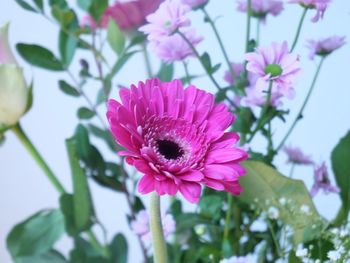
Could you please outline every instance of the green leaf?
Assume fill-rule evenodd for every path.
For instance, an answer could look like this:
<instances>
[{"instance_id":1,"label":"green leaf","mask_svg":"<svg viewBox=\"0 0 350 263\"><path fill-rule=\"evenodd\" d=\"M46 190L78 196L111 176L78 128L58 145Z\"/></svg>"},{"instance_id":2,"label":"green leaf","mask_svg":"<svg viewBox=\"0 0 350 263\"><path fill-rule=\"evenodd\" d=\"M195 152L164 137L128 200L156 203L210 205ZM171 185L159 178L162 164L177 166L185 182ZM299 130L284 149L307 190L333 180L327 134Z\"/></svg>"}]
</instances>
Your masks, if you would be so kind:
<instances>
[{"instance_id":1,"label":"green leaf","mask_svg":"<svg viewBox=\"0 0 350 263\"><path fill-rule=\"evenodd\" d=\"M223 201L221 197L216 195L206 195L202 197L199 204L200 208L201 214L206 217L215 219L219 219L221 215L220 212L222 208Z\"/></svg>"},{"instance_id":2,"label":"green leaf","mask_svg":"<svg viewBox=\"0 0 350 263\"><path fill-rule=\"evenodd\" d=\"M165 82L168 82L172 80L173 79L174 71L174 65L172 64L163 63L162 62L161 67L157 75L157 77L161 80Z\"/></svg>"},{"instance_id":3,"label":"green leaf","mask_svg":"<svg viewBox=\"0 0 350 263\"><path fill-rule=\"evenodd\" d=\"M64 80L60 80L59 82L59 86L60 90L66 94L74 97L78 97L80 96L80 92L75 88L73 87L65 81Z\"/></svg>"},{"instance_id":4,"label":"green leaf","mask_svg":"<svg viewBox=\"0 0 350 263\"><path fill-rule=\"evenodd\" d=\"M16 225L11 231L7 238L7 247L14 259L20 257L38 255L48 252L56 242L60 239L64 232L64 218L62 214L59 210L46 210L37 213L24 221Z\"/></svg>"},{"instance_id":5,"label":"green leaf","mask_svg":"<svg viewBox=\"0 0 350 263\"><path fill-rule=\"evenodd\" d=\"M77 115L79 119L90 119L95 116L95 112L90 109L86 107L82 107L78 109Z\"/></svg>"},{"instance_id":6,"label":"green leaf","mask_svg":"<svg viewBox=\"0 0 350 263\"><path fill-rule=\"evenodd\" d=\"M113 19L109 19L107 34L107 39L109 44L114 51L119 55L123 52L125 45L125 38L122 32L116 23Z\"/></svg>"},{"instance_id":7,"label":"green leaf","mask_svg":"<svg viewBox=\"0 0 350 263\"><path fill-rule=\"evenodd\" d=\"M76 29L78 26L78 24L76 16L74 11L63 7L60 7L56 5L55 4L52 8L52 15L59 23L62 28L69 29Z\"/></svg>"},{"instance_id":8,"label":"green leaf","mask_svg":"<svg viewBox=\"0 0 350 263\"><path fill-rule=\"evenodd\" d=\"M246 175L239 180L245 190L238 198L242 201L248 204L254 203L261 209L267 211L269 207L274 206L279 210L279 219L293 228L294 232L293 240L295 244L312 240L318 237L325 226L325 224L316 209L305 185L302 180L295 180L285 177L269 166L261 162L253 161L247 161L243 163L247 171ZM284 197L288 201L288 205L282 205L279 200ZM303 212L301 206L308 207L308 213Z\"/></svg>"},{"instance_id":9,"label":"green leaf","mask_svg":"<svg viewBox=\"0 0 350 263\"><path fill-rule=\"evenodd\" d=\"M58 252L54 250L51 250L47 252L39 255L20 257L15 259L15 263L67 263L63 255Z\"/></svg>"},{"instance_id":10,"label":"green leaf","mask_svg":"<svg viewBox=\"0 0 350 263\"><path fill-rule=\"evenodd\" d=\"M295 251L293 250L292 249L289 253L288 259L288 263L302 263L303 261L295 255Z\"/></svg>"},{"instance_id":11,"label":"green leaf","mask_svg":"<svg viewBox=\"0 0 350 263\"><path fill-rule=\"evenodd\" d=\"M92 218L94 214L88 183L84 171L79 164L79 160L77 154L77 142L75 137L66 140L66 145L72 174L74 194L73 195L73 202L74 214L75 226L78 231L83 231L89 229L92 223Z\"/></svg>"},{"instance_id":12,"label":"green leaf","mask_svg":"<svg viewBox=\"0 0 350 263\"><path fill-rule=\"evenodd\" d=\"M59 9L67 10L69 9L68 5L66 1L67 0L49 0L49 3L51 7L56 7L54 6L61 8Z\"/></svg>"},{"instance_id":13,"label":"green leaf","mask_svg":"<svg viewBox=\"0 0 350 263\"><path fill-rule=\"evenodd\" d=\"M102 129L92 124L89 124L88 127L91 133L98 138L99 138L105 141L105 142L112 151L115 152L118 146L117 145L115 142L115 141L110 132L110 131Z\"/></svg>"},{"instance_id":14,"label":"green leaf","mask_svg":"<svg viewBox=\"0 0 350 263\"><path fill-rule=\"evenodd\" d=\"M340 194L345 212L345 219L346 219L350 209L350 132L348 132L346 136L342 138L332 152L331 158L332 162L332 168L334 172L337 184L340 189Z\"/></svg>"},{"instance_id":15,"label":"green leaf","mask_svg":"<svg viewBox=\"0 0 350 263\"><path fill-rule=\"evenodd\" d=\"M58 60L52 52L47 49L37 45L20 43L16 45L17 49L17 50L24 60L25 60L32 65L35 66L49 70L56 71L63 71L64 69L62 62Z\"/></svg>"},{"instance_id":16,"label":"green leaf","mask_svg":"<svg viewBox=\"0 0 350 263\"><path fill-rule=\"evenodd\" d=\"M112 262L125 263L127 263L128 253L128 247L127 242L125 238L122 234L117 234L112 241L110 245L110 250L112 253L111 258Z\"/></svg>"},{"instance_id":17,"label":"green leaf","mask_svg":"<svg viewBox=\"0 0 350 263\"><path fill-rule=\"evenodd\" d=\"M205 69L210 72L212 68L211 63L210 57L208 53L206 51L200 58L201 61Z\"/></svg>"},{"instance_id":18,"label":"green leaf","mask_svg":"<svg viewBox=\"0 0 350 263\"><path fill-rule=\"evenodd\" d=\"M44 10L44 7L43 0L33 0L33 1L38 8L42 11Z\"/></svg>"},{"instance_id":19,"label":"green leaf","mask_svg":"<svg viewBox=\"0 0 350 263\"><path fill-rule=\"evenodd\" d=\"M70 263L117 263L115 262L110 262L105 259L100 257L100 253L87 241L80 237L76 237L75 240L74 248L70 253Z\"/></svg>"},{"instance_id":20,"label":"green leaf","mask_svg":"<svg viewBox=\"0 0 350 263\"><path fill-rule=\"evenodd\" d=\"M71 194L63 194L60 198L60 208L64 216L65 222L65 228L68 235L72 236L76 236L79 232L76 227L75 224L74 212L73 195Z\"/></svg>"},{"instance_id":21,"label":"green leaf","mask_svg":"<svg viewBox=\"0 0 350 263\"><path fill-rule=\"evenodd\" d=\"M124 65L134 54L138 52L139 51L131 51L133 52L126 53L119 57L117 61L114 65L111 71L107 76L106 79L108 80L112 80L112 79L120 70Z\"/></svg>"},{"instance_id":22,"label":"green leaf","mask_svg":"<svg viewBox=\"0 0 350 263\"><path fill-rule=\"evenodd\" d=\"M62 61L65 66L71 65L70 64L73 58L78 45L78 41L77 37L70 35L69 35L62 31L60 31L59 38L59 48Z\"/></svg>"},{"instance_id":23,"label":"green leaf","mask_svg":"<svg viewBox=\"0 0 350 263\"><path fill-rule=\"evenodd\" d=\"M88 130L83 125L79 124L76 129L75 134L76 144L77 148L77 152L79 159L81 158L85 160L89 158L91 145L90 144Z\"/></svg>"},{"instance_id":24,"label":"green leaf","mask_svg":"<svg viewBox=\"0 0 350 263\"><path fill-rule=\"evenodd\" d=\"M22 0L15 0L17 4L21 6L24 9L28 11L34 12L37 13L37 10L26 2Z\"/></svg>"},{"instance_id":25,"label":"green leaf","mask_svg":"<svg viewBox=\"0 0 350 263\"><path fill-rule=\"evenodd\" d=\"M77 0L77 3L79 7L85 11L88 11L92 3L92 0Z\"/></svg>"},{"instance_id":26,"label":"green leaf","mask_svg":"<svg viewBox=\"0 0 350 263\"><path fill-rule=\"evenodd\" d=\"M95 21L100 22L100 20L104 12L108 6L108 0L92 0L92 1L89 8L89 13L91 14Z\"/></svg>"},{"instance_id":27,"label":"green leaf","mask_svg":"<svg viewBox=\"0 0 350 263\"><path fill-rule=\"evenodd\" d=\"M29 111L31 108L33 104L33 83L32 81L28 89L28 95L26 108L25 113Z\"/></svg>"}]
</instances>

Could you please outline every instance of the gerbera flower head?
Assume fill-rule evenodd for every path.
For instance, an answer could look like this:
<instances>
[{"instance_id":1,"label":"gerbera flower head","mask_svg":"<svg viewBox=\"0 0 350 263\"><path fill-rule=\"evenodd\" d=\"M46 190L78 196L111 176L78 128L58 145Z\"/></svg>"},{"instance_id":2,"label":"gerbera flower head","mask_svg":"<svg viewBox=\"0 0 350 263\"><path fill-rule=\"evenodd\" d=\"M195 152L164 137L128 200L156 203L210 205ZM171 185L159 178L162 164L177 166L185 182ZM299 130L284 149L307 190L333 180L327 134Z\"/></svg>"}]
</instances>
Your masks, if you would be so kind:
<instances>
[{"instance_id":1,"label":"gerbera flower head","mask_svg":"<svg viewBox=\"0 0 350 263\"><path fill-rule=\"evenodd\" d=\"M237 196L242 190L238 180L240 176L244 174L244 170L239 163L247 158L247 153L234 146L239 139L237 133L224 131L234 122L234 116L228 111L228 107L224 104L215 104L214 96L191 85L185 89L178 79L165 84L156 78L145 82L139 82L138 86L132 85L130 89L123 88L120 92L121 103L114 100L109 101L107 115L112 133L118 143L126 149L118 154L126 156L126 161L137 168L143 175L138 184L138 191L143 194L155 191L160 195L175 195L179 190L189 202L198 202L200 198L202 185L221 191L226 191Z\"/></svg>"},{"instance_id":2,"label":"gerbera flower head","mask_svg":"<svg viewBox=\"0 0 350 263\"><path fill-rule=\"evenodd\" d=\"M284 148L284 152L287 154L288 158L287 162L290 163L304 165L310 165L314 164L314 162L310 156L306 155L298 148L297 147L285 146Z\"/></svg>"},{"instance_id":3,"label":"gerbera flower head","mask_svg":"<svg viewBox=\"0 0 350 263\"><path fill-rule=\"evenodd\" d=\"M304 7L305 8L311 9L315 9L316 10L316 14L311 20L312 22L316 22L323 18L325 12L329 5L331 1L332 0L291 0L288 2L293 3L298 3Z\"/></svg>"},{"instance_id":4,"label":"gerbera flower head","mask_svg":"<svg viewBox=\"0 0 350 263\"><path fill-rule=\"evenodd\" d=\"M186 13L191 10L189 6L182 3L181 0L165 0L154 13L150 14L146 19L148 23L140 28L138 29L147 35L149 40L161 41L163 37L169 36L173 34L175 30L185 27L189 26L192 22L186 17Z\"/></svg>"},{"instance_id":5,"label":"gerbera flower head","mask_svg":"<svg viewBox=\"0 0 350 263\"><path fill-rule=\"evenodd\" d=\"M310 54L309 55L310 59L314 59L315 55L322 56L326 56L330 54L341 47L346 43L345 41L345 37L335 36L331 36L333 37L330 37L318 40L308 40L308 45L307 45L310 50Z\"/></svg>"},{"instance_id":6,"label":"gerbera flower head","mask_svg":"<svg viewBox=\"0 0 350 263\"><path fill-rule=\"evenodd\" d=\"M152 238L150 230L150 224L149 215L147 211L145 210L140 210L136 215L135 219L130 224L131 228L136 234L140 236L142 241L145 245L146 247L150 247L152 243ZM172 215L167 213L168 214L162 213L161 218L162 216L162 226L165 239L166 238L176 231L176 223Z\"/></svg>"},{"instance_id":7,"label":"gerbera flower head","mask_svg":"<svg viewBox=\"0 0 350 263\"><path fill-rule=\"evenodd\" d=\"M284 8L283 6L283 2L278 0L252 0L251 5L252 16L257 18L260 19L265 20L267 15L270 14L274 16L278 15L282 12ZM248 7L247 0L239 0L237 1L238 7L237 5L237 10L241 12L247 12Z\"/></svg>"},{"instance_id":8,"label":"gerbera flower head","mask_svg":"<svg viewBox=\"0 0 350 263\"><path fill-rule=\"evenodd\" d=\"M327 167L324 161L319 165L315 166L314 173L314 183L310 192L310 194L313 198L321 189L326 193L328 193L332 192L337 193L340 191L338 187L331 184L329 176Z\"/></svg>"},{"instance_id":9,"label":"gerbera flower head","mask_svg":"<svg viewBox=\"0 0 350 263\"><path fill-rule=\"evenodd\" d=\"M259 47L253 52L245 54L245 58L248 62L246 67L248 71L256 75L257 79L255 84L257 91L267 92L270 81L272 82L272 97L278 97L285 96L289 98L294 98L294 88L293 88L297 75L301 72L299 60L298 56L293 54L289 53L287 41L282 43L273 43L269 46Z\"/></svg>"},{"instance_id":10,"label":"gerbera flower head","mask_svg":"<svg viewBox=\"0 0 350 263\"><path fill-rule=\"evenodd\" d=\"M128 1L117 1L112 5L107 8L104 12L100 22L98 23L90 16L88 15L84 17L81 23L82 26L88 26L95 30L97 27L106 28L108 25L109 19L113 19L118 25L122 30L129 30L137 28L144 24L146 21L146 16L154 12L164 0L132 0Z\"/></svg>"}]
</instances>

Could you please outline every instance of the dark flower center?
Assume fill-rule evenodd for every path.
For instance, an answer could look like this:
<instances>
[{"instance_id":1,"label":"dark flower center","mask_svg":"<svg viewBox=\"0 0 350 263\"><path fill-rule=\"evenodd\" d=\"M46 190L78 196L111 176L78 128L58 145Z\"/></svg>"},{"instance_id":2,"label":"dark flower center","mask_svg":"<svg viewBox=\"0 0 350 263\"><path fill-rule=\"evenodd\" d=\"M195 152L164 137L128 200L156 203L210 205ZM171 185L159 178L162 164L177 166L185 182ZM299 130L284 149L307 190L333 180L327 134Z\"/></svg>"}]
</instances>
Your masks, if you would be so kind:
<instances>
[{"instance_id":1,"label":"dark flower center","mask_svg":"<svg viewBox=\"0 0 350 263\"><path fill-rule=\"evenodd\" d=\"M176 143L172 141L168 140L157 140L157 144L159 153L163 155L166 159L170 160L174 160L182 156L183 154L184 153L182 148Z\"/></svg>"}]
</instances>

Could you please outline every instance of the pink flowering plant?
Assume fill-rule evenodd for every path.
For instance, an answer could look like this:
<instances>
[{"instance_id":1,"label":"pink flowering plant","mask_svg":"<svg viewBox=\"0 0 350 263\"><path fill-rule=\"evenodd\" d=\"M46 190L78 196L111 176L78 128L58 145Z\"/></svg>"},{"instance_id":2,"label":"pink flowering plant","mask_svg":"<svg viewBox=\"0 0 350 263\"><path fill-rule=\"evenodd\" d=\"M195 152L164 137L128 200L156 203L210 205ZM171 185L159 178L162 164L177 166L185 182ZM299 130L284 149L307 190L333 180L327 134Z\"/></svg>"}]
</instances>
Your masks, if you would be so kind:
<instances>
[{"instance_id":1,"label":"pink flowering plant","mask_svg":"<svg viewBox=\"0 0 350 263\"><path fill-rule=\"evenodd\" d=\"M244 49L238 58L233 58L236 46L223 40L219 21L211 15L210 0L134 0L130 1L78 0L76 7L66 0L16 0L20 7L57 25L59 46L58 55L40 44L16 43L17 54L13 54L7 37L8 25L0 28L0 138L12 131L24 145L60 195L56 209L42 210L16 225L7 235L7 247L14 262L104 263L149 262L159 263L290 262L348 262L350 258L350 226L349 222L350 200L350 133L346 134L335 147L329 160L315 161L315 156L305 154L302 148L291 146L290 136L305 115L304 111L317 86L321 67L332 53L346 44L344 36L330 36L319 40L302 39L302 30L309 13L313 13L312 22L320 22L332 4L330 0L238 0L231 4L232 16L245 16L246 26ZM33 105L32 85L26 85L22 71L16 60L17 55L30 65L59 74L58 86L62 93L78 100L77 124L73 135L65 141L72 179L72 189L67 189L60 179L62 175L53 171L26 134L20 123L23 116ZM94 192L90 191L89 184L97 184L103 189L113 191L120 202L125 202L129 210L125 215L118 213L115 223L126 218L129 228L113 235L103 224L103 220L94 205ZM289 22L297 29L292 41L276 39L268 43L260 31L260 23L265 28L295 4L300 4L301 20ZM326 194L339 195L341 202L340 211L331 220L320 214L315 205L318 197ZM300 92L301 75L312 76L303 67L303 61L311 59L316 63L315 75L299 109L288 105ZM69 252L59 252L55 245L65 233L72 240ZM210 39L222 55L222 61L209 50L203 52L202 44ZM204 34L200 25L193 22L193 16L201 16L212 34ZM297 169L304 169L303 180L294 179ZM298 55L303 48L309 52L309 58ZM137 68L127 67L131 61L137 61ZM132 82L125 76L131 71ZM284 157L284 166L277 161Z\"/></svg>"}]
</instances>

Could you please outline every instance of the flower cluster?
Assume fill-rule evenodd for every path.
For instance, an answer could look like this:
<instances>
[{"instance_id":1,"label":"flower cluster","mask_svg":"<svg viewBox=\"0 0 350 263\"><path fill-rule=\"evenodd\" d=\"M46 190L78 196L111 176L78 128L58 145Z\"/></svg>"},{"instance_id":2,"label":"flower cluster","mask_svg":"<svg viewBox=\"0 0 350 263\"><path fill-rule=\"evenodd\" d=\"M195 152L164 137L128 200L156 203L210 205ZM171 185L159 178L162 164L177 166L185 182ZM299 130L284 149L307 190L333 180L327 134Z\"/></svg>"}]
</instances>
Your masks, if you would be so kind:
<instances>
[{"instance_id":1,"label":"flower cluster","mask_svg":"<svg viewBox=\"0 0 350 263\"><path fill-rule=\"evenodd\" d=\"M234 146L239 138L235 132L224 132L234 122L234 116L229 112L227 106L223 104L215 105L214 96L193 86L189 86L185 90L180 81L176 80L169 83L163 83L157 79L141 82L136 86L132 85L130 89L120 89L121 104L113 100L109 101L107 114L113 135L119 144L127 150L118 153L125 156L128 163L135 166L138 170L144 174L139 183L138 188L139 192L143 194L155 191L160 195L175 195L179 190L189 202L198 202L201 194L201 184L219 191L225 191L238 195L242 190L238 180L240 176L244 174L244 170L239 163L247 158L246 152Z\"/></svg>"},{"instance_id":2,"label":"flower cluster","mask_svg":"<svg viewBox=\"0 0 350 263\"><path fill-rule=\"evenodd\" d=\"M151 47L161 60L165 61L165 62L180 61L194 54L191 46L195 46L202 41L202 37L197 36L195 30L190 27L191 22L186 15L191 9L187 4L185 4L180 0L165 0L155 12L147 17L148 24L142 26L139 30L147 35ZM181 35L177 33L181 31Z\"/></svg>"}]
</instances>

